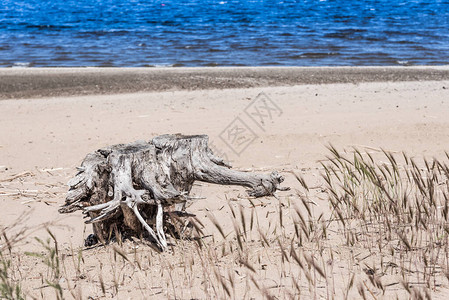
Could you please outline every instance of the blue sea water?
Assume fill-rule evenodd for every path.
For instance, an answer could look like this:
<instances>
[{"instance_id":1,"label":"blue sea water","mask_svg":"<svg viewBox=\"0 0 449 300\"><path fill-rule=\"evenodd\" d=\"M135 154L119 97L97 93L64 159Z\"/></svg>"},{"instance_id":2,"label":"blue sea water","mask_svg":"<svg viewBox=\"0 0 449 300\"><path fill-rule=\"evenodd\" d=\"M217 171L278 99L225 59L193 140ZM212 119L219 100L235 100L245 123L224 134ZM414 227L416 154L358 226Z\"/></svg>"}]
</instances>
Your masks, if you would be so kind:
<instances>
[{"instance_id":1,"label":"blue sea water","mask_svg":"<svg viewBox=\"0 0 449 300\"><path fill-rule=\"evenodd\" d=\"M20 1L0 0L0 67L23 66L41 67L60 66L103 66L126 67L157 66L323 66L442 65L449 64L449 0L442 1L418 0L414 1L396 0L297 0L210 1L202 0L178 1L172 0L156 1L134 0L34 0Z\"/></svg>"}]
</instances>

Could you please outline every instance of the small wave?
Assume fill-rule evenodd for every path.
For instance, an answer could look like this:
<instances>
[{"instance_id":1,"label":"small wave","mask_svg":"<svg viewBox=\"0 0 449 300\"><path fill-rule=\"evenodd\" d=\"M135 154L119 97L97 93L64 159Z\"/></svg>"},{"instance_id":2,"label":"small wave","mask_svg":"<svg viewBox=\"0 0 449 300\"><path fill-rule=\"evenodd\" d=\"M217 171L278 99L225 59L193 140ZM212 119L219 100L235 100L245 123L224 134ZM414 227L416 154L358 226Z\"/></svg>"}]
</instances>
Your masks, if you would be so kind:
<instances>
[{"instance_id":1,"label":"small wave","mask_svg":"<svg viewBox=\"0 0 449 300\"><path fill-rule=\"evenodd\" d=\"M97 66L102 67L115 67L114 63L110 61L105 61L103 62L102 62Z\"/></svg>"},{"instance_id":2,"label":"small wave","mask_svg":"<svg viewBox=\"0 0 449 300\"><path fill-rule=\"evenodd\" d=\"M372 42L380 42L388 40L386 36L369 36L365 38L367 39L365 40Z\"/></svg>"},{"instance_id":3,"label":"small wave","mask_svg":"<svg viewBox=\"0 0 449 300\"><path fill-rule=\"evenodd\" d=\"M143 64L144 67L159 68L166 68L178 66L185 66L182 64L168 64L162 63L160 64Z\"/></svg>"},{"instance_id":4,"label":"small wave","mask_svg":"<svg viewBox=\"0 0 449 300\"><path fill-rule=\"evenodd\" d=\"M97 37L104 36L126 36L130 35L131 36L133 34L132 31L121 29L110 29L106 30L91 30L81 31L77 33L77 37L81 38L86 37L93 36Z\"/></svg>"},{"instance_id":5,"label":"small wave","mask_svg":"<svg viewBox=\"0 0 449 300\"><path fill-rule=\"evenodd\" d=\"M269 61L267 62L262 64L262 66L282 66L283 64L277 61Z\"/></svg>"},{"instance_id":6,"label":"small wave","mask_svg":"<svg viewBox=\"0 0 449 300\"><path fill-rule=\"evenodd\" d=\"M295 59L314 58L323 58L333 56L337 56L341 54L337 52L306 52L298 55L293 55L287 56L287 58L291 59Z\"/></svg>"},{"instance_id":7,"label":"small wave","mask_svg":"<svg viewBox=\"0 0 449 300\"><path fill-rule=\"evenodd\" d=\"M221 65L215 62L210 62L205 64L202 66L209 67L217 67Z\"/></svg>"},{"instance_id":8,"label":"small wave","mask_svg":"<svg viewBox=\"0 0 449 300\"><path fill-rule=\"evenodd\" d=\"M396 63L402 66L409 66L414 65L407 60L399 60L395 61L398 62Z\"/></svg>"},{"instance_id":9,"label":"small wave","mask_svg":"<svg viewBox=\"0 0 449 300\"><path fill-rule=\"evenodd\" d=\"M12 68L27 68L32 66L34 64L30 62L16 62L12 64Z\"/></svg>"},{"instance_id":10,"label":"small wave","mask_svg":"<svg viewBox=\"0 0 449 300\"><path fill-rule=\"evenodd\" d=\"M358 40L363 39L363 33L367 32L366 31L365 29L342 29L344 30L339 30L335 32L325 34L324 37L327 38L335 38L353 40Z\"/></svg>"},{"instance_id":11,"label":"small wave","mask_svg":"<svg viewBox=\"0 0 449 300\"><path fill-rule=\"evenodd\" d=\"M210 48L206 51L209 52L224 52L226 51L222 49Z\"/></svg>"},{"instance_id":12,"label":"small wave","mask_svg":"<svg viewBox=\"0 0 449 300\"><path fill-rule=\"evenodd\" d=\"M416 36L416 32L404 30L398 31L400 30L385 30L383 33L387 36L391 37L396 36Z\"/></svg>"},{"instance_id":13,"label":"small wave","mask_svg":"<svg viewBox=\"0 0 449 300\"><path fill-rule=\"evenodd\" d=\"M25 26L25 27L29 29L49 30L54 31L58 31L60 30L73 28L72 26L66 25L60 25L42 24L29 24Z\"/></svg>"},{"instance_id":14,"label":"small wave","mask_svg":"<svg viewBox=\"0 0 449 300\"><path fill-rule=\"evenodd\" d=\"M396 41L392 41L397 44L409 45L413 45L415 43L409 40L394 40Z\"/></svg>"}]
</instances>

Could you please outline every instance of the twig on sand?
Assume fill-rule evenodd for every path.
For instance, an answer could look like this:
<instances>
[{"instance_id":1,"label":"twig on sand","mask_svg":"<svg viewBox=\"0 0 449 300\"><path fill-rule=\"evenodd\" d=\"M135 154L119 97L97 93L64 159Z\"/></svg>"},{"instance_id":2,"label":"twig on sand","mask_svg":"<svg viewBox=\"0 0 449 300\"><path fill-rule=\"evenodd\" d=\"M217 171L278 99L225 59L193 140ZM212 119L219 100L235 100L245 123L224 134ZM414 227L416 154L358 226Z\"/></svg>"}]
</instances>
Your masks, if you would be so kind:
<instances>
[{"instance_id":1,"label":"twig on sand","mask_svg":"<svg viewBox=\"0 0 449 300\"><path fill-rule=\"evenodd\" d=\"M65 169L62 167L57 167L59 168L54 168L40 169L41 172L46 172L55 171L59 171Z\"/></svg>"},{"instance_id":2,"label":"twig on sand","mask_svg":"<svg viewBox=\"0 0 449 300\"><path fill-rule=\"evenodd\" d=\"M33 173L29 171L24 171L26 172L19 173L15 175L12 176L12 177L5 179L0 179L0 182L9 182L22 177L30 176L34 176L34 174Z\"/></svg>"},{"instance_id":3,"label":"twig on sand","mask_svg":"<svg viewBox=\"0 0 449 300\"><path fill-rule=\"evenodd\" d=\"M39 202L42 200L33 199L29 199L31 200L22 201L21 204L27 204L33 202Z\"/></svg>"},{"instance_id":4,"label":"twig on sand","mask_svg":"<svg viewBox=\"0 0 449 300\"><path fill-rule=\"evenodd\" d=\"M3 196L19 196L30 197L34 197L38 195L39 191L37 190L26 190L22 191L18 190L3 190L5 191L0 191L0 195Z\"/></svg>"},{"instance_id":5,"label":"twig on sand","mask_svg":"<svg viewBox=\"0 0 449 300\"><path fill-rule=\"evenodd\" d=\"M55 201L44 200L40 199L31 199L26 201L21 202L21 204L26 204L34 202L39 202L44 203L49 206L50 206L50 203L55 204L59 203Z\"/></svg>"}]
</instances>

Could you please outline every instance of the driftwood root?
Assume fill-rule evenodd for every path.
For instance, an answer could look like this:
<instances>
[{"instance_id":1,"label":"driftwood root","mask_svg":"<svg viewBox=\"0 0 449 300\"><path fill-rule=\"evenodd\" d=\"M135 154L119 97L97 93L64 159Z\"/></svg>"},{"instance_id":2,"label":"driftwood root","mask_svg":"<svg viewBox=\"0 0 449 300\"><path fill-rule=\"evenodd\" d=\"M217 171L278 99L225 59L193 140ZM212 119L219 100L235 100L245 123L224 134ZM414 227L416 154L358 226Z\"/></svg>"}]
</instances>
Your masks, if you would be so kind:
<instances>
[{"instance_id":1,"label":"driftwood root","mask_svg":"<svg viewBox=\"0 0 449 300\"><path fill-rule=\"evenodd\" d=\"M102 242L109 241L112 229L140 233L143 227L160 250L165 250L168 246L164 230L164 208L185 204L190 199L189 193L195 180L219 184L245 186L249 195L256 197L272 195L278 190L283 191L289 188L279 186L285 178L276 172L269 174L257 174L232 170L229 164L214 155L208 146L208 137L204 135L193 136L175 135L163 135L153 138L150 142L140 141L129 144L121 144L101 149L87 155L74 178L69 181L69 189L65 203L59 210L60 213L69 213L81 209L88 218L87 223L93 223L94 232ZM154 230L150 224L154 224Z\"/></svg>"}]
</instances>

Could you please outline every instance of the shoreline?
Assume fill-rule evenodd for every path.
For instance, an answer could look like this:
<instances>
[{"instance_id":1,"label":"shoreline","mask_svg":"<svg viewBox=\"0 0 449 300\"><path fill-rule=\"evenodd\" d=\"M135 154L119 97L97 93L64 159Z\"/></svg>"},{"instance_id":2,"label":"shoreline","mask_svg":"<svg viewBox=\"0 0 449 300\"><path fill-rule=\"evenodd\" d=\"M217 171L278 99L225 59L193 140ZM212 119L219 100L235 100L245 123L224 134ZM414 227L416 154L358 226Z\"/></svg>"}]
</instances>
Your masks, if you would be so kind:
<instances>
[{"instance_id":1,"label":"shoreline","mask_svg":"<svg viewBox=\"0 0 449 300\"><path fill-rule=\"evenodd\" d=\"M187 68L44 68L6 68L0 69L0 100L90 95L103 95L145 92L159 92L163 91L227 89L302 85L313 84L356 83L373 82L430 81L449 80L449 66L425 66L403 67L392 66L380 67L373 67L209 67Z\"/></svg>"}]
</instances>

